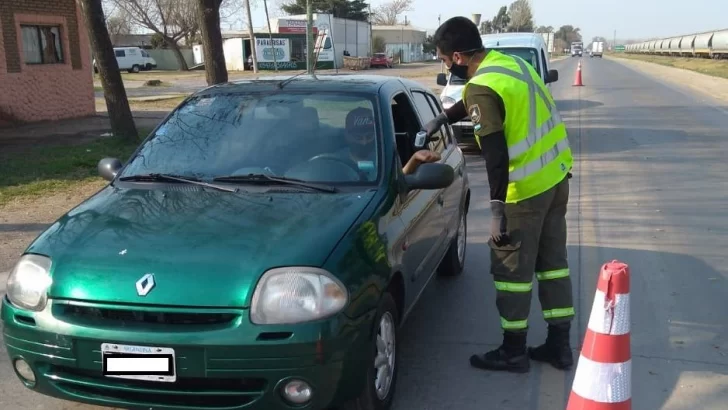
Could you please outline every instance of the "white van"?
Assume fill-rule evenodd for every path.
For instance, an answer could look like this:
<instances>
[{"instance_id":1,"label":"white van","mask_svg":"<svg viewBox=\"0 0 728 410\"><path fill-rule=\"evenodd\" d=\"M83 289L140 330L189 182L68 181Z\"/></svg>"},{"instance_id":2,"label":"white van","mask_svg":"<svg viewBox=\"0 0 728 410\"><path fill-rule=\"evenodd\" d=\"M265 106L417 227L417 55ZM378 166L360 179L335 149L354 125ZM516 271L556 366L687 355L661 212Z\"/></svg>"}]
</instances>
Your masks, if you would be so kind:
<instances>
[{"instance_id":1,"label":"white van","mask_svg":"<svg viewBox=\"0 0 728 410\"><path fill-rule=\"evenodd\" d=\"M500 33L496 34L481 35L485 49L495 49L505 54L518 56L530 63L548 86L552 83L558 81L558 71L550 69L548 48L542 35L538 33ZM465 80L450 74L440 73L437 77L437 84L445 87L440 96L441 102L444 108L448 108L460 100L464 86ZM455 135L459 142L472 138L474 142L473 123L468 119L451 125Z\"/></svg>"},{"instance_id":2,"label":"white van","mask_svg":"<svg viewBox=\"0 0 728 410\"><path fill-rule=\"evenodd\" d=\"M138 47L115 47L114 50L117 62L120 70L125 70L131 73L137 73L141 71L146 71L151 70L157 67L157 63L145 50ZM93 63L95 72L98 72L94 59Z\"/></svg>"}]
</instances>

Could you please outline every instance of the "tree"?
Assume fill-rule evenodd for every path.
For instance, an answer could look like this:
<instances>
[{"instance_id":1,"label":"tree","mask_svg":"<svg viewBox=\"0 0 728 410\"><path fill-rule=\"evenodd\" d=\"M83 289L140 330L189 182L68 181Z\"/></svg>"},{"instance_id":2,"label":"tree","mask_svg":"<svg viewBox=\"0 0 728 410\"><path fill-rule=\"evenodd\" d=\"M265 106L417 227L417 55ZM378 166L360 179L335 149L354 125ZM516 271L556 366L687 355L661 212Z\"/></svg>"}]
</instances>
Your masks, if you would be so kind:
<instances>
[{"instance_id":1,"label":"tree","mask_svg":"<svg viewBox=\"0 0 728 410\"><path fill-rule=\"evenodd\" d=\"M510 19L510 23L508 26L508 32L534 32L533 13L527 0L516 0L509 6L508 15Z\"/></svg>"},{"instance_id":2,"label":"tree","mask_svg":"<svg viewBox=\"0 0 728 410\"><path fill-rule=\"evenodd\" d=\"M571 25L565 25L560 27L558 31L556 32L554 37L557 39L561 39L568 47L572 42L582 41L582 37L580 33L580 29L575 27Z\"/></svg>"},{"instance_id":3,"label":"tree","mask_svg":"<svg viewBox=\"0 0 728 410\"><path fill-rule=\"evenodd\" d=\"M188 38L199 30L199 21L197 17L197 0L112 0L117 7L127 13L131 22L139 27L147 29L162 36L166 44L174 53L181 71L188 71L188 65L181 52L178 42L184 38Z\"/></svg>"},{"instance_id":4,"label":"tree","mask_svg":"<svg viewBox=\"0 0 728 410\"><path fill-rule=\"evenodd\" d=\"M411 10L412 4L412 0L392 0L391 2L380 5L372 12L372 24L377 25L397 25L399 22L399 16L403 13Z\"/></svg>"},{"instance_id":5,"label":"tree","mask_svg":"<svg viewBox=\"0 0 728 410\"><path fill-rule=\"evenodd\" d=\"M492 28L494 33L506 32L510 22L510 17L508 13L508 9L507 6L502 6L496 15L492 20Z\"/></svg>"},{"instance_id":6,"label":"tree","mask_svg":"<svg viewBox=\"0 0 728 410\"><path fill-rule=\"evenodd\" d=\"M482 21L480 27L479 32L480 30L480 34L490 34L494 32L494 29L493 24L491 20L485 20L487 21Z\"/></svg>"},{"instance_id":7,"label":"tree","mask_svg":"<svg viewBox=\"0 0 728 410\"><path fill-rule=\"evenodd\" d=\"M331 13L334 17L362 21L368 21L369 17L368 9L369 5L362 0L311 0L312 13ZM281 4L281 9L286 13L290 15L297 15L306 14L306 6L307 0L295 0Z\"/></svg>"},{"instance_id":8,"label":"tree","mask_svg":"<svg viewBox=\"0 0 728 410\"><path fill-rule=\"evenodd\" d=\"M202 40L207 84L210 85L227 82L228 80L228 73L226 67L220 23L220 8L224 0L198 0L198 16Z\"/></svg>"},{"instance_id":9,"label":"tree","mask_svg":"<svg viewBox=\"0 0 728 410\"><path fill-rule=\"evenodd\" d=\"M537 33L549 33L554 32L554 28L551 26L540 26L534 31Z\"/></svg>"},{"instance_id":10,"label":"tree","mask_svg":"<svg viewBox=\"0 0 728 410\"><path fill-rule=\"evenodd\" d=\"M434 43L434 39L432 35L427 35L425 41L423 45L423 52L425 53L429 53L433 54L436 53L436 48Z\"/></svg>"},{"instance_id":11,"label":"tree","mask_svg":"<svg viewBox=\"0 0 728 410\"><path fill-rule=\"evenodd\" d=\"M374 36L372 40L372 44L373 52L376 53L382 53L386 51L386 42L384 38L380 36Z\"/></svg>"},{"instance_id":12,"label":"tree","mask_svg":"<svg viewBox=\"0 0 728 410\"><path fill-rule=\"evenodd\" d=\"M138 139L138 132L131 112L126 93L107 27L101 0L78 0L84 22L87 29L100 78L104 90L104 94L112 130L114 136L134 141Z\"/></svg>"}]
</instances>

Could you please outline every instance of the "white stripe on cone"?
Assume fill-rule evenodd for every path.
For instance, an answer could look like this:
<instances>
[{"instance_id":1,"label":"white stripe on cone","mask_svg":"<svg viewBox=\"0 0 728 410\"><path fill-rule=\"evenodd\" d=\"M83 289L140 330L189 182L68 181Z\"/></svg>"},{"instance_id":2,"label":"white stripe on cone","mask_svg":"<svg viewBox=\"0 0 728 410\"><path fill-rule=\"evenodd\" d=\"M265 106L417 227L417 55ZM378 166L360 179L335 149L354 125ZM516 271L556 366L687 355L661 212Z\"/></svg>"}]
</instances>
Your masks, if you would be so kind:
<instances>
[{"instance_id":1,"label":"white stripe on cone","mask_svg":"<svg viewBox=\"0 0 728 410\"><path fill-rule=\"evenodd\" d=\"M588 325L588 328L597 333L613 335L622 335L630 333L630 294L616 294L612 303L612 309L608 309L606 305L608 304L605 293L597 289L595 296Z\"/></svg>"},{"instance_id":2,"label":"white stripe on cone","mask_svg":"<svg viewBox=\"0 0 728 410\"><path fill-rule=\"evenodd\" d=\"M595 362L581 355L578 364L572 388L573 392L584 398L603 403L618 403L623 402L631 398L631 360L623 363L607 363Z\"/></svg>"}]
</instances>

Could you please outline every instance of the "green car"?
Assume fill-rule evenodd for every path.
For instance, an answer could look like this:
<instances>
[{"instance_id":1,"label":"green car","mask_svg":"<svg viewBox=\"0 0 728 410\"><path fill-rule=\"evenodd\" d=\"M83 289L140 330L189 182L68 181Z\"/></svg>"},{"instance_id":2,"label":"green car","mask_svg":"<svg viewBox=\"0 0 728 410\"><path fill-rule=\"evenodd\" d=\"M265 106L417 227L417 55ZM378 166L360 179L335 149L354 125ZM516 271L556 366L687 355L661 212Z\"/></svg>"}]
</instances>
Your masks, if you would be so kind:
<instances>
[{"instance_id":1,"label":"green car","mask_svg":"<svg viewBox=\"0 0 728 410\"><path fill-rule=\"evenodd\" d=\"M418 83L393 77L345 75L251 80L208 87L189 97L155 128L126 162L107 158L100 161L99 172L111 183L57 220L29 246L10 274L1 312L4 339L14 371L25 386L38 393L77 402L131 409L340 409L379 410L391 407L398 369L397 332L434 274L457 275L463 271L470 192L464 157L447 127L424 141L421 127L443 109L435 95ZM440 158L416 163L410 160L422 147L438 153Z\"/></svg>"}]
</instances>

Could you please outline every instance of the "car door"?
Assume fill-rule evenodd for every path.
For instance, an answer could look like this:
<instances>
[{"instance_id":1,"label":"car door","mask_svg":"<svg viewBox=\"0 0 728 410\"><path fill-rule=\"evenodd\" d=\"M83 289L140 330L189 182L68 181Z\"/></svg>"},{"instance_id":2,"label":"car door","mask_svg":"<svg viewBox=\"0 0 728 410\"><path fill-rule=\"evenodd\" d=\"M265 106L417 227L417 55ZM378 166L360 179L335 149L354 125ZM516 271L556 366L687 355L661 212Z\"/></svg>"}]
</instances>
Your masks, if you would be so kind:
<instances>
[{"instance_id":1,"label":"car door","mask_svg":"<svg viewBox=\"0 0 728 410\"><path fill-rule=\"evenodd\" d=\"M125 70L130 68L131 67L128 63L128 57L127 59L126 53L124 49L116 49L114 50L118 66L120 70Z\"/></svg>"},{"instance_id":2,"label":"car door","mask_svg":"<svg viewBox=\"0 0 728 410\"><path fill-rule=\"evenodd\" d=\"M455 179L449 187L437 191L437 199L439 207L437 215L439 220L437 226L439 230L433 250L436 253L434 257L438 263L449 247L450 239L457 227L459 213L460 201L458 194L462 189L463 160L460 149L455 149L450 127L444 125L428 143L428 149L439 154L441 158L440 163L445 163L452 167L455 172ZM435 118L443 110L434 95L428 90L421 88L411 88L411 93L423 125Z\"/></svg>"},{"instance_id":3,"label":"car door","mask_svg":"<svg viewBox=\"0 0 728 410\"><path fill-rule=\"evenodd\" d=\"M405 251L402 257L406 277L413 291L407 293L407 304L411 303L419 294L429 278L436 261L433 261L433 250L442 228L442 203L438 203L439 194L438 190L413 190L400 194L395 205L397 213L404 224L406 240L404 245ZM396 142L399 178L403 180L402 168L414 153L414 137L421 128L420 120L410 98L406 92L403 90L394 94L392 100L392 113Z\"/></svg>"}]
</instances>

